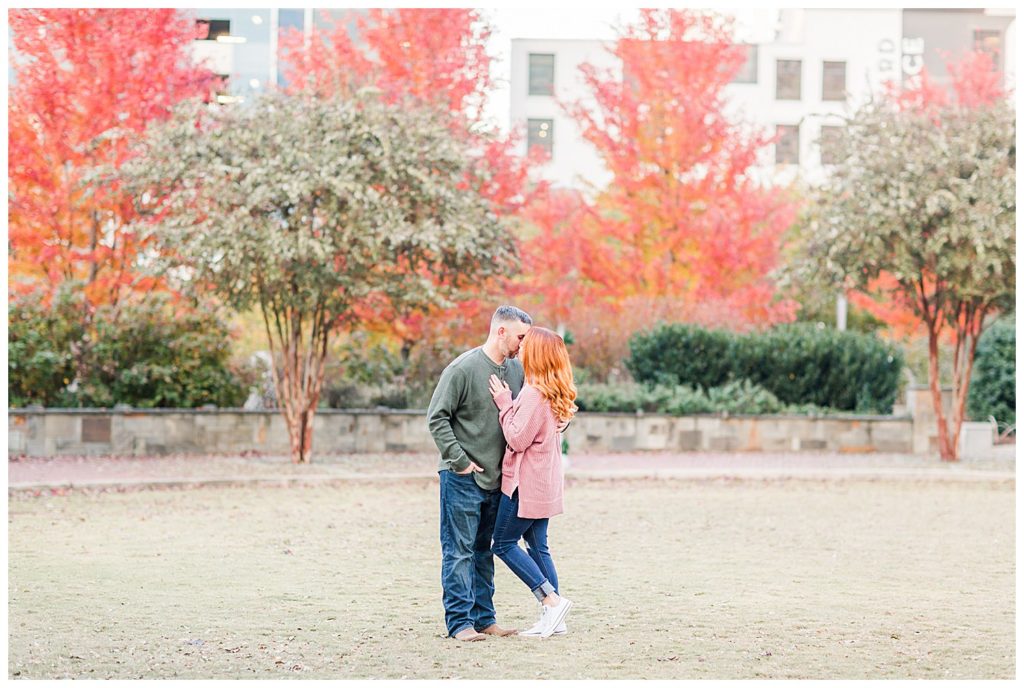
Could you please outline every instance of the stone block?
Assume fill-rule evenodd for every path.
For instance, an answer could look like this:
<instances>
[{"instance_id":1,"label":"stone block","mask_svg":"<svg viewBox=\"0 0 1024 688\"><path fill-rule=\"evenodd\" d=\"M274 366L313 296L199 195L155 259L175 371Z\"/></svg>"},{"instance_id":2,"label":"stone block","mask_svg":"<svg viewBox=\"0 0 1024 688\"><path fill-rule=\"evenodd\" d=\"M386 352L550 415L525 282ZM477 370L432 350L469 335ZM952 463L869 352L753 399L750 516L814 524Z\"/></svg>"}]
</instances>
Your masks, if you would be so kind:
<instances>
[{"instance_id":1,"label":"stone block","mask_svg":"<svg viewBox=\"0 0 1024 688\"><path fill-rule=\"evenodd\" d=\"M790 450L792 447L792 440L788 437L767 437L762 440L761 451L770 452L784 452Z\"/></svg>"},{"instance_id":2,"label":"stone block","mask_svg":"<svg viewBox=\"0 0 1024 688\"><path fill-rule=\"evenodd\" d=\"M761 435L765 423L759 419L751 420L739 420L735 421L736 431L737 437L743 439L739 446L742 451L761 451L763 442Z\"/></svg>"},{"instance_id":3,"label":"stone block","mask_svg":"<svg viewBox=\"0 0 1024 688\"><path fill-rule=\"evenodd\" d=\"M61 414L47 414L43 416L43 432L47 438L79 441L81 434L81 419L88 416L83 415L79 416L70 414L59 413Z\"/></svg>"},{"instance_id":4,"label":"stone block","mask_svg":"<svg viewBox=\"0 0 1024 688\"><path fill-rule=\"evenodd\" d=\"M668 419L662 418L639 418L635 424L636 432L635 446L637 449L650 450L659 450L667 448L668 436Z\"/></svg>"},{"instance_id":5,"label":"stone block","mask_svg":"<svg viewBox=\"0 0 1024 688\"><path fill-rule=\"evenodd\" d=\"M961 427L960 444L959 451L961 459L972 460L990 458L993 454L995 433L992 425L987 422L964 422Z\"/></svg>"},{"instance_id":6,"label":"stone block","mask_svg":"<svg viewBox=\"0 0 1024 688\"><path fill-rule=\"evenodd\" d=\"M893 439L876 439L873 444L876 451L886 453L912 453L914 449L912 437L908 437L901 439L897 438Z\"/></svg>"},{"instance_id":7,"label":"stone block","mask_svg":"<svg viewBox=\"0 0 1024 688\"><path fill-rule=\"evenodd\" d=\"M694 451L701 449L702 434L700 430L684 430L676 433L676 448L685 451Z\"/></svg>"}]
</instances>

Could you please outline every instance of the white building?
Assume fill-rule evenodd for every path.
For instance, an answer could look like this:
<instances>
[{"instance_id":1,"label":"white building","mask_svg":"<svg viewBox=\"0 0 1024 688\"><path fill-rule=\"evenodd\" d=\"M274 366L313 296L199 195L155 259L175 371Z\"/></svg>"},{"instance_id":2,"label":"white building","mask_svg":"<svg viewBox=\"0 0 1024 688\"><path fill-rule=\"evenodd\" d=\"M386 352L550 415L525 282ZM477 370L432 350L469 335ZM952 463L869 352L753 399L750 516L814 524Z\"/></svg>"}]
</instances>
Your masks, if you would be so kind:
<instances>
[{"instance_id":1,"label":"white building","mask_svg":"<svg viewBox=\"0 0 1024 688\"><path fill-rule=\"evenodd\" d=\"M731 111L737 119L780 135L779 142L763 151L757 169L767 178L786 183L799 175L812 182L824 173L822 154L827 165L829 128L843 124L840 116L882 89L884 82L912 78L925 65L939 81L946 77L939 50L990 49L1012 85L1015 50L1015 19L1012 10L793 9L776 11L768 26L761 26L751 43L748 61L726 90ZM555 184L565 186L604 185L611 177L590 144L583 139L580 130L559 104L588 97L578 66L585 62L617 70L617 59L608 52L609 44L601 41L513 39L511 55L511 125L527 130L522 152L534 144L548 147L551 159L541 173ZM827 143L818 145L823 134Z\"/></svg>"}]
</instances>

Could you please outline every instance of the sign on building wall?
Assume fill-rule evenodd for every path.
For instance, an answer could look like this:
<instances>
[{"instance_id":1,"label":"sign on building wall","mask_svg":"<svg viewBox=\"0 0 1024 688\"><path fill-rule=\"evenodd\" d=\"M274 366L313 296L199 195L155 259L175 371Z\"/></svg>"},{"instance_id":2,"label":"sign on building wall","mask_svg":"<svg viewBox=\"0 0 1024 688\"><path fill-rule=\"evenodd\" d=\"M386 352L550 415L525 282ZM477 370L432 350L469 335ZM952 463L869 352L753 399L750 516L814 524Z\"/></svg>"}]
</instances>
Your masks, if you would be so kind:
<instances>
[{"instance_id":1,"label":"sign on building wall","mask_svg":"<svg viewBox=\"0 0 1024 688\"><path fill-rule=\"evenodd\" d=\"M917 37L903 37L901 45L902 49L901 70L904 84L908 86L915 86L919 80L922 71L924 67L924 62L925 42L923 38Z\"/></svg>"}]
</instances>

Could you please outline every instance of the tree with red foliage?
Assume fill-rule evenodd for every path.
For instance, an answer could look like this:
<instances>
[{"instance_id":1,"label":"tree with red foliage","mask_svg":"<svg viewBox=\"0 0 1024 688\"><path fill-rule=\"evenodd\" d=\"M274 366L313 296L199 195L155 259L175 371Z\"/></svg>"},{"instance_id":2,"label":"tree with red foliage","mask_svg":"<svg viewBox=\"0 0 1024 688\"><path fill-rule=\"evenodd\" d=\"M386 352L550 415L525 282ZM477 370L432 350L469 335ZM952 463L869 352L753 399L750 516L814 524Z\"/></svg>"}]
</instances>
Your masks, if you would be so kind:
<instances>
[{"instance_id":1,"label":"tree with red foliage","mask_svg":"<svg viewBox=\"0 0 1024 688\"><path fill-rule=\"evenodd\" d=\"M142 131L149 122L166 117L173 105L185 98L209 94L216 76L193 61L188 47L197 35L196 20L174 9L80 9L17 9L9 11L14 71L9 103L9 267L12 293L55 292L64 281L82 281L88 304L116 304L129 292L148 292L161 286L156 280L142 276L136 265L144 246L127 226L134 216L131 202L115 183L101 184L87 176L98 166L119 167L128 153L127 141L111 131Z\"/></svg>"},{"instance_id":2,"label":"tree with red foliage","mask_svg":"<svg viewBox=\"0 0 1024 688\"><path fill-rule=\"evenodd\" d=\"M605 279L608 275L602 268L604 255L592 239L589 206L581 193L571 189L553 189L536 197L533 202L521 211L519 232L522 269L511 290L529 310L562 332L575 325L574 315L579 309L596 303L603 292L611 288Z\"/></svg>"},{"instance_id":3,"label":"tree with red foliage","mask_svg":"<svg viewBox=\"0 0 1024 688\"><path fill-rule=\"evenodd\" d=\"M772 141L766 134L748 131L725 115L725 88L743 62L742 49L733 43L730 23L714 14L688 10L642 10L637 24L626 27L611 50L621 65L621 74L584 64L582 73L596 106L580 100L565 107L581 125L584 138L596 147L613 179L597 196L590 212L594 257L607 277L601 281L605 301L648 308L651 316L679 320L693 319L696 310L714 310L719 323L739 327L790 320L796 305L779 299L768 275L777 263L782 234L795 218L795 207L784 194L758 185L748 174L760 149Z\"/></svg>"}]
</instances>

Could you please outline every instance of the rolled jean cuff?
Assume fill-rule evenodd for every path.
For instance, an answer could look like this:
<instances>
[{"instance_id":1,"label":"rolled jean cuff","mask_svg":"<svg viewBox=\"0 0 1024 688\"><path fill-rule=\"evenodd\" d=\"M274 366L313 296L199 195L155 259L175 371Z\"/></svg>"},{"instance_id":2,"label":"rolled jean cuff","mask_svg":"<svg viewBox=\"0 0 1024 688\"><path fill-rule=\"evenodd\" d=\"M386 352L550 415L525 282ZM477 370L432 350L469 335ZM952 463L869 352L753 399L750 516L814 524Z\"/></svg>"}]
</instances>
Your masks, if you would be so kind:
<instances>
[{"instance_id":1,"label":"rolled jean cuff","mask_svg":"<svg viewBox=\"0 0 1024 688\"><path fill-rule=\"evenodd\" d=\"M555 592L555 588L546 579L537 587L532 591L539 601L543 602L546 596Z\"/></svg>"}]
</instances>

